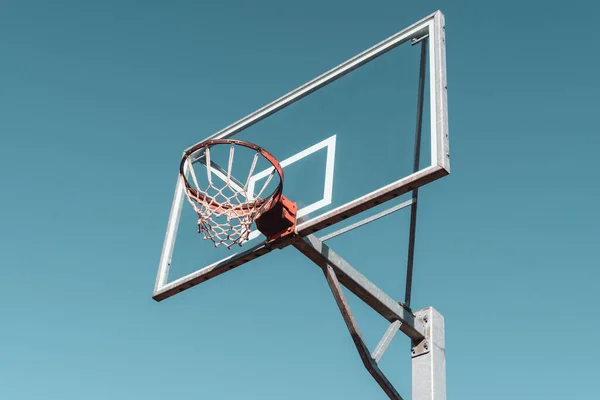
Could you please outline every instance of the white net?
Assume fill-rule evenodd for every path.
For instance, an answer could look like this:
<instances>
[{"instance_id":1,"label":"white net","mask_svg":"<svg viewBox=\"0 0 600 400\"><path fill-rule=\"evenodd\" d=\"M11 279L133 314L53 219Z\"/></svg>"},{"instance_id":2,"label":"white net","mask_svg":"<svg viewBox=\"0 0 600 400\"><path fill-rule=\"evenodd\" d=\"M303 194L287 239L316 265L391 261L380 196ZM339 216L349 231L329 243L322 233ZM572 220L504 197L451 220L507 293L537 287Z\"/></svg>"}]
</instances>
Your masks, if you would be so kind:
<instances>
[{"instance_id":1,"label":"white net","mask_svg":"<svg viewBox=\"0 0 600 400\"><path fill-rule=\"evenodd\" d=\"M227 171L219 170L214 167L211 158L210 148L206 146L203 163L206 167L207 183L203 189L200 185L189 156L185 157L186 169L189 173L191 180L181 177L186 183L186 196L198 216L198 233L202 234L205 240L211 240L216 247L223 245L230 249L234 245L242 246L251 233L253 223L264 211L269 209L273 200L273 196L269 196L265 201L261 197L275 174L274 168L268 176L260 191L256 194L249 192L249 183L257 164L260 154L258 150L254 155L247 179L243 185L232 177L232 167L235 150L235 146L231 144Z\"/></svg>"}]
</instances>

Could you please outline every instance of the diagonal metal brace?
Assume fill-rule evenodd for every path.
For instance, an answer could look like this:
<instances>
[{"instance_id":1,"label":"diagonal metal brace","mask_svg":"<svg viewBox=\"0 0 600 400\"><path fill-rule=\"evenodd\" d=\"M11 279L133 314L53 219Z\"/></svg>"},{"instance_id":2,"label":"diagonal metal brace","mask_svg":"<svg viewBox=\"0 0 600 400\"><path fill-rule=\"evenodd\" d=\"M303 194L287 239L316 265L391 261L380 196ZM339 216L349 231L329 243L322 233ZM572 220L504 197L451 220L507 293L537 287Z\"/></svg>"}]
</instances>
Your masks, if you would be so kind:
<instances>
[{"instance_id":1,"label":"diagonal metal brace","mask_svg":"<svg viewBox=\"0 0 600 400\"><path fill-rule=\"evenodd\" d=\"M400 321L396 321L389 325L389 326L382 338L378 344L375 350L373 351L372 358L378 363L392 341L396 334L399 330L402 324Z\"/></svg>"},{"instance_id":2,"label":"diagonal metal brace","mask_svg":"<svg viewBox=\"0 0 600 400\"><path fill-rule=\"evenodd\" d=\"M296 241L291 244L324 270L329 266L335 271L336 276L340 283L390 322L400 321L402 323L399 328L402 332L414 341L422 341L425 336L424 326L420 320L415 319L413 314L405 309L348 263L314 235L309 235Z\"/></svg>"},{"instance_id":3,"label":"diagonal metal brace","mask_svg":"<svg viewBox=\"0 0 600 400\"><path fill-rule=\"evenodd\" d=\"M324 270L325 275L336 302L338 306L362 361L365 367L371 375L388 396L393 400L403 400L399 394L379 368L376 361L372 358L355 321L350 308L344 295L336 274L331 266L327 266Z\"/></svg>"}]
</instances>

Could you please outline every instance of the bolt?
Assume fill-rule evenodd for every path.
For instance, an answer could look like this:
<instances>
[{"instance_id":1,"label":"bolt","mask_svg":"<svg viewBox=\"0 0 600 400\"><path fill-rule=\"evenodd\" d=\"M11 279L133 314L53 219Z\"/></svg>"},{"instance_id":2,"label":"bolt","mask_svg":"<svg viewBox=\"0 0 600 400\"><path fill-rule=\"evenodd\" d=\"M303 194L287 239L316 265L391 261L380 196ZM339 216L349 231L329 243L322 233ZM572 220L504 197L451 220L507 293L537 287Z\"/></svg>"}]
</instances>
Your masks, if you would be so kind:
<instances>
[{"instance_id":1,"label":"bolt","mask_svg":"<svg viewBox=\"0 0 600 400\"><path fill-rule=\"evenodd\" d=\"M416 348L414 347L413 346L411 350L412 354L415 354L416 352Z\"/></svg>"},{"instance_id":2,"label":"bolt","mask_svg":"<svg viewBox=\"0 0 600 400\"><path fill-rule=\"evenodd\" d=\"M426 324L428 321L428 317L426 316L425 315L423 319Z\"/></svg>"},{"instance_id":3,"label":"bolt","mask_svg":"<svg viewBox=\"0 0 600 400\"><path fill-rule=\"evenodd\" d=\"M424 349L427 350L428 350L429 347L427 342L425 342L424 345Z\"/></svg>"}]
</instances>

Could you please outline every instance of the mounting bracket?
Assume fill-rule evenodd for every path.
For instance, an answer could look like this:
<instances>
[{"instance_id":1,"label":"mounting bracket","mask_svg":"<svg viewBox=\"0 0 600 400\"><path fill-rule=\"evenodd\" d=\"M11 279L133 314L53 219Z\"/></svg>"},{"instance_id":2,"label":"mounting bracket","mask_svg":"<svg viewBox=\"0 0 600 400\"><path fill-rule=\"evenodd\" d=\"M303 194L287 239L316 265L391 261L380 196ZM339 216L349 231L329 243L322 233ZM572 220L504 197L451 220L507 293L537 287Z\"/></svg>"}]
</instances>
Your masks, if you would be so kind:
<instances>
[{"instance_id":1,"label":"mounting bracket","mask_svg":"<svg viewBox=\"0 0 600 400\"><path fill-rule=\"evenodd\" d=\"M413 385L412 383L413 400L445 400L445 354L443 317L433 308L426 308L418 311L414 314L406 310L402 305L395 301L361 274L345 260L312 234L303 238L299 238L291 244L322 269L334 298L365 368L391 400L402 400L401 396L377 365L398 331L402 332L411 339L412 345ZM391 323L374 351L370 352L364 341L342 289L343 285Z\"/></svg>"}]
</instances>

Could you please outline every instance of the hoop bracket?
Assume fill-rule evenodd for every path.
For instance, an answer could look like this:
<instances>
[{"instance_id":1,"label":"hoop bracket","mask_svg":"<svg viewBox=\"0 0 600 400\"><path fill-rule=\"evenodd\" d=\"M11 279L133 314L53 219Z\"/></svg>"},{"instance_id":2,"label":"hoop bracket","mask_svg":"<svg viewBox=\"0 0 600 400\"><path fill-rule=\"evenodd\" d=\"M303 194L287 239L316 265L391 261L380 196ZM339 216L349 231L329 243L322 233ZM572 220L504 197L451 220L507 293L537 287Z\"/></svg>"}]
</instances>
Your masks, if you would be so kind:
<instances>
[{"instance_id":1,"label":"hoop bracket","mask_svg":"<svg viewBox=\"0 0 600 400\"><path fill-rule=\"evenodd\" d=\"M255 221L258 230L267 237L267 244L270 244L287 236L295 233L297 205L282 195L280 201L272 206L269 210L264 213Z\"/></svg>"}]
</instances>

